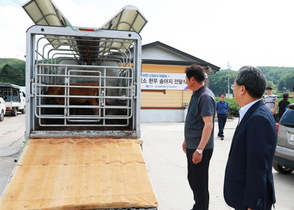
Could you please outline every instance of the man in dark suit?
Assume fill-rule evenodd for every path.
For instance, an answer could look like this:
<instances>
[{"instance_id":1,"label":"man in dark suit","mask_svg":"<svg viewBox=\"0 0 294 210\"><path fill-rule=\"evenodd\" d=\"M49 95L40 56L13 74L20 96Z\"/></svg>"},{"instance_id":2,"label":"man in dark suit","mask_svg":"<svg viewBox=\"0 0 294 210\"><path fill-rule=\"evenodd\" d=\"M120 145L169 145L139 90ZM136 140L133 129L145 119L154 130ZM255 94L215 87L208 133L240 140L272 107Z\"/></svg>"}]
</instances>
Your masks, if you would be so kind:
<instances>
[{"instance_id":1,"label":"man in dark suit","mask_svg":"<svg viewBox=\"0 0 294 210\"><path fill-rule=\"evenodd\" d=\"M240 68L239 72L234 83L233 91L236 103L240 104L240 116L238 125L235 131L230 150L225 172L224 191L224 197L227 204L237 210L270 210L272 206L276 201L274 187L272 169L272 163L277 141L275 122L269 109L264 104L261 98L265 90L266 84L266 79L262 72L257 68L249 66L245 66Z\"/></svg>"}]
</instances>

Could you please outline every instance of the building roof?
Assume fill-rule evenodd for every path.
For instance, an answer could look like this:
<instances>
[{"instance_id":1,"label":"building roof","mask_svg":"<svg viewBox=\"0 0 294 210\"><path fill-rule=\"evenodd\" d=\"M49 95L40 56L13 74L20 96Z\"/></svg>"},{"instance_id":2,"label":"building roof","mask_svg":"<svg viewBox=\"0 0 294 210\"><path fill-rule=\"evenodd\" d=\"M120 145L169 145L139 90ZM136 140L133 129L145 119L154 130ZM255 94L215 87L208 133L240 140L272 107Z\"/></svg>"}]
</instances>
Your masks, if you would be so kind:
<instances>
[{"instance_id":1,"label":"building roof","mask_svg":"<svg viewBox=\"0 0 294 210\"><path fill-rule=\"evenodd\" d=\"M220 67L217 66L208 62L186 53L170 46L158 41L152 43L146 44L142 46L142 64L149 64L170 65L174 65L187 66L196 63L199 65L204 66L209 68L211 73L215 73L215 72L220 70Z\"/></svg>"},{"instance_id":2,"label":"building roof","mask_svg":"<svg viewBox=\"0 0 294 210\"><path fill-rule=\"evenodd\" d=\"M0 82L0 87L3 88L12 88L19 89L21 88L17 85L9 83Z\"/></svg>"}]
</instances>

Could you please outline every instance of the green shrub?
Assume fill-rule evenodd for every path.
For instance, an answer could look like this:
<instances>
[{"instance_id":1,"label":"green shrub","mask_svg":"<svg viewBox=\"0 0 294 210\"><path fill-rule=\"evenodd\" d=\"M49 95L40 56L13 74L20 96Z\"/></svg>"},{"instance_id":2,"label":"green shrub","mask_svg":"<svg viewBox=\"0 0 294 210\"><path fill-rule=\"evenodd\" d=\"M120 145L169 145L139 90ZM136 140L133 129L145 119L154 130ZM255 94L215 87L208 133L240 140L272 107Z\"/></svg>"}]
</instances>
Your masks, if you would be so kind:
<instances>
[{"instance_id":1,"label":"green shrub","mask_svg":"<svg viewBox=\"0 0 294 210\"><path fill-rule=\"evenodd\" d=\"M234 98L226 98L225 101L227 101L229 106L229 111L228 111L231 116L235 117L239 117L239 109L240 109L238 104L235 102ZM218 97L216 97L216 101L218 101L221 99Z\"/></svg>"}]
</instances>

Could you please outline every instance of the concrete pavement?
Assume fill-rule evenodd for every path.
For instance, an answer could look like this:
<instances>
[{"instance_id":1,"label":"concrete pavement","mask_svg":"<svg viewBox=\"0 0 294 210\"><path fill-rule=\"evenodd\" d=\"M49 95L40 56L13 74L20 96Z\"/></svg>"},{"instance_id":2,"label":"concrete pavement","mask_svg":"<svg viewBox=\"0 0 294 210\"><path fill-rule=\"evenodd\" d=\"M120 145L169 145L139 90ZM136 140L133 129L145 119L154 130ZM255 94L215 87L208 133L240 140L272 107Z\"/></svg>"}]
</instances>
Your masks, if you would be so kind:
<instances>
[{"instance_id":1,"label":"concrete pavement","mask_svg":"<svg viewBox=\"0 0 294 210\"><path fill-rule=\"evenodd\" d=\"M187 179L186 158L182 150L183 134L184 123L141 123L141 129L143 144L143 153L150 175L159 204L159 210L187 210L191 209L193 202L192 192L189 187ZM227 206L223 198L223 184L225 167L233 135L238 121L238 117L233 120L228 120L224 130L225 136L224 141L217 137L218 128L217 121L215 124L215 146L213 155L211 160L209 188L210 192L210 210L228 210L233 209ZM275 181L275 186L277 202L276 207L277 210L294 210L293 198L294 190L294 172L289 175L279 174L273 170Z\"/></svg>"},{"instance_id":2,"label":"concrete pavement","mask_svg":"<svg viewBox=\"0 0 294 210\"><path fill-rule=\"evenodd\" d=\"M182 150L183 134L184 123L141 123L141 129L143 144L143 153L150 175L151 179L159 204L159 210L190 210L193 204L193 197L187 181L186 158ZM25 115L20 115L16 117L6 118L0 125L0 196L14 167L22 149L22 142L24 139L24 119ZM210 171L210 210L230 210L231 208L226 205L223 196L223 185L224 171L231 142L238 120L239 119L229 120L225 127L225 137L223 141L215 137L215 143L214 153L211 160ZM294 172L289 175L278 174L274 169L275 186L277 201L276 210L294 210L293 198L294 192ZM217 121L215 124L215 136L217 133Z\"/></svg>"},{"instance_id":3,"label":"concrete pavement","mask_svg":"<svg viewBox=\"0 0 294 210\"><path fill-rule=\"evenodd\" d=\"M5 116L4 121L0 122L0 197L10 177L20 155L23 148L24 135L25 127L25 114L21 114L15 117Z\"/></svg>"}]
</instances>

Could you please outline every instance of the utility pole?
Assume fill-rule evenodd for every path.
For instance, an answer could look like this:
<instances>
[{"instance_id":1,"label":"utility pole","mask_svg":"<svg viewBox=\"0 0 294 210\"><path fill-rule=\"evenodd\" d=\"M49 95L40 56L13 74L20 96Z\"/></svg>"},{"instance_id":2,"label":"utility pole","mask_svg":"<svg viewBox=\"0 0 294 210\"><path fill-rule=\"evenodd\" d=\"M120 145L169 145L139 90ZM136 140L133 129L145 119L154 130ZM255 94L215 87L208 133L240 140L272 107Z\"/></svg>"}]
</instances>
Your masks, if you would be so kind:
<instances>
[{"instance_id":1,"label":"utility pole","mask_svg":"<svg viewBox=\"0 0 294 210\"><path fill-rule=\"evenodd\" d=\"M230 97L230 87L231 89L230 85L230 81L229 80L230 76L230 72L231 66L229 64L229 60L228 63L228 71L227 75L228 79L228 96L226 97Z\"/></svg>"}]
</instances>

